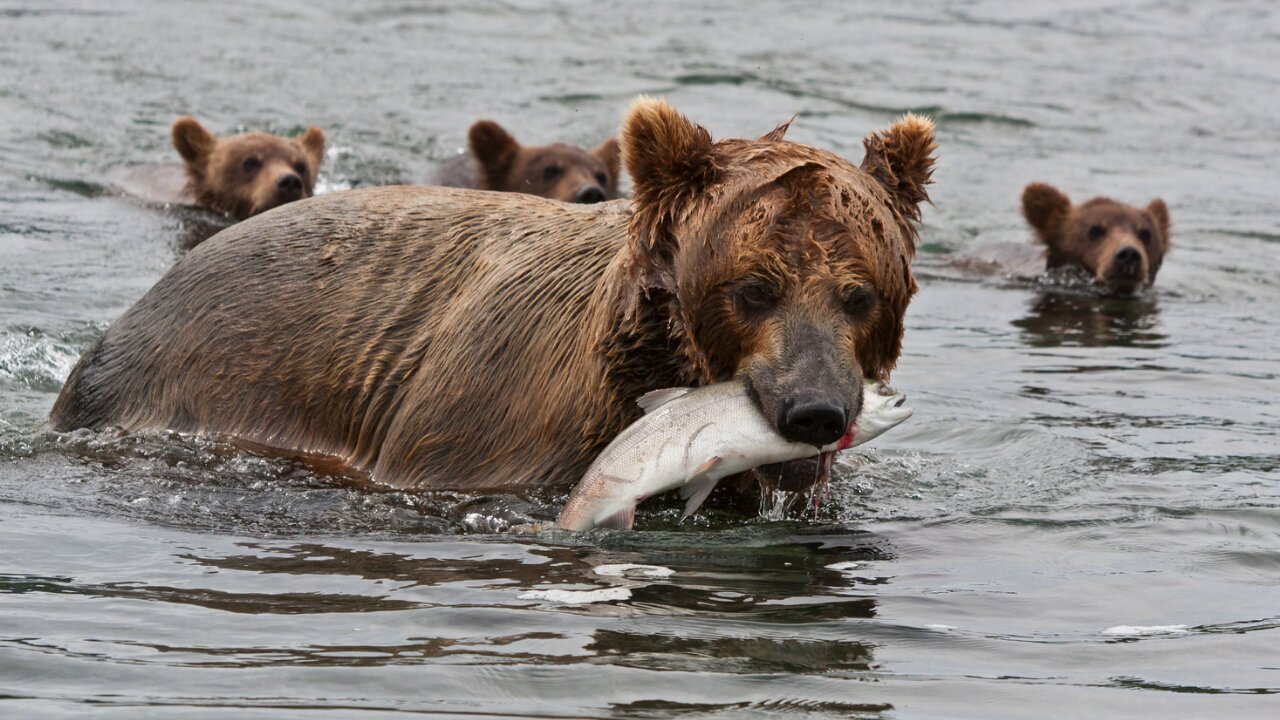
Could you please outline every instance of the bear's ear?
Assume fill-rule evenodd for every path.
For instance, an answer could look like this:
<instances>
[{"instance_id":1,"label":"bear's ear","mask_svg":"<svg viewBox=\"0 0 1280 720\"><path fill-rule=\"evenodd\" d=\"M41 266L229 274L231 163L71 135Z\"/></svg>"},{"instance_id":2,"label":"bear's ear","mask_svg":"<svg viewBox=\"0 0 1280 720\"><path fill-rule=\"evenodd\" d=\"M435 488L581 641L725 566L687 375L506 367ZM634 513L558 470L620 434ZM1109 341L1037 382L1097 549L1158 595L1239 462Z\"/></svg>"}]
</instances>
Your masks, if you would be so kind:
<instances>
[{"instance_id":1,"label":"bear's ear","mask_svg":"<svg viewBox=\"0 0 1280 720\"><path fill-rule=\"evenodd\" d=\"M1063 193L1051 185L1036 182L1025 186L1022 197L1022 212L1027 221L1035 231L1039 240L1046 245L1052 245L1060 234L1072 207L1069 198Z\"/></svg>"},{"instance_id":2,"label":"bear's ear","mask_svg":"<svg viewBox=\"0 0 1280 720\"><path fill-rule=\"evenodd\" d=\"M1168 210L1166 205L1162 199L1157 198L1151 201L1145 210L1152 218L1159 230L1165 246L1168 247L1171 243L1171 223Z\"/></svg>"},{"instance_id":3,"label":"bear's ear","mask_svg":"<svg viewBox=\"0 0 1280 720\"><path fill-rule=\"evenodd\" d=\"M521 146L507 131L494 121L488 120L479 120L471 126L468 133L468 144L471 152L481 168L481 181L484 189L503 191L508 184L507 179Z\"/></svg>"},{"instance_id":4,"label":"bear's ear","mask_svg":"<svg viewBox=\"0 0 1280 720\"><path fill-rule=\"evenodd\" d=\"M591 154L604 163L609 174L609 188L616 190L619 178L620 162L620 147L616 138L610 137L591 150Z\"/></svg>"},{"instance_id":5,"label":"bear's ear","mask_svg":"<svg viewBox=\"0 0 1280 720\"><path fill-rule=\"evenodd\" d=\"M688 199L716 181L718 172L714 159L712 138L706 129L692 122L663 100L641 96L631 106L624 120L621 135L623 162L632 178L634 215L632 222L637 254L653 255L651 265L665 264L675 253L670 245L666 225Z\"/></svg>"},{"instance_id":6,"label":"bear's ear","mask_svg":"<svg viewBox=\"0 0 1280 720\"><path fill-rule=\"evenodd\" d=\"M920 220L919 203L929 201L925 185L930 184L935 158L934 123L929 118L908 113L886 130L872 134L864 139L865 156L860 167L878 181L889 193L899 210L906 218Z\"/></svg>"},{"instance_id":7,"label":"bear's ear","mask_svg":"<svg viewBox=\"0 0 1280 720\"><path fill-rule=\"evenodd\" d=\"M312 177L318 174L324 158L326 142L326 135L319 127L311 126L300 136L296 139L303 149L312 169Z\"/></svg>"},{"instance_id":8,"label":"bear's ear","mask_svg":"<svg viewBox=\"0 0 1280 720\"><path fill-rule=\"evenodd\" d=\"M171 127L171 135L172 143L187 164L201 164L213 151L217 143L217 138L192 117L184 116L177 119Z\"/></svg>"}]
</instances>

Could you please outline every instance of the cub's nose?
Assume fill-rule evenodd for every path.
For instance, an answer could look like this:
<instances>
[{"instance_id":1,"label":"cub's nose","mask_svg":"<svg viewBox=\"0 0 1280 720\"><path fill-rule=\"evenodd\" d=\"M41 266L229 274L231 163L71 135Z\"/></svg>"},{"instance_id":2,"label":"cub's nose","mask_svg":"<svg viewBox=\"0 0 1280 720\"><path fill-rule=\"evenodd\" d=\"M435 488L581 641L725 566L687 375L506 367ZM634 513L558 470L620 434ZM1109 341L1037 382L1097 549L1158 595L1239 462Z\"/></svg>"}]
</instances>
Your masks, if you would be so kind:
<instances>
[{"instance_id":1,"label":"cub's nose","mask_svg":"<svg viewBox=\"0 0 1280 720\"><path fill-rule=\"evenodd\" d=\"M819 396L807 395L787 400L782 403L778 426L780 433L788 440L817 446L821 446L836 442L848 429L848 410L844 403Z\"/></svg>"},{"instance_id":2,"label":"cub's nose","mask_svg":"<svg viewBox=\"0 0 1280 720\"><path fill-rule=\"evenodd\" d=\"M575 203L590 204L602 202L606 199L605 193L601 187L597 185L589 185L580 189L575 197Z\"/></svg>"},{"instance_id":3,"label":"cub's nose","mask_svg":"<svg viewBox=\"0 0 1280 720\"><path fill-rule=\"evenodd\" d=\"M303 187L301 178L295 173L290 172L282 175L278 178L276 184L277 190L282 196L295 197L300 197L302 193Z\"/></svg>"},{"instance_id":4,"label":"cub's nose","mask_svg":"<svg viewBox=\"0 0 1280 720\"><path fill-rule=\"evenodd\" d=\"M1135 248L1131 246L1126 246L1117 252L1114 259L1117 266L1123 269L1136 271L1140 267L1142 259L1141 253Z\"/></svg>"}]
</instances>

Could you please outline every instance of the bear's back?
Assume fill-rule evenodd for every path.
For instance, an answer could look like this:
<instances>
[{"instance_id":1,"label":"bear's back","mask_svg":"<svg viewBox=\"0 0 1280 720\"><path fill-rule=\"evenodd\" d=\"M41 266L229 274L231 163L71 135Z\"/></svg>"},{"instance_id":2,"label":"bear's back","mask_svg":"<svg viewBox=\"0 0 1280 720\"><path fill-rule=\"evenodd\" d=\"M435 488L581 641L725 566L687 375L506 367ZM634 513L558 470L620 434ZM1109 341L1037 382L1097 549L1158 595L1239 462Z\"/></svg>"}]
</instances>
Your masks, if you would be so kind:
<instances>
[{"instance_id":1,"label":"bear's back","mask_svg":"<svg viewBox=\"0 0 1280 720\"><path fill-rule=\"evenodd\" d=\"M501 366L518 364L522 353L543 357L561 354L601 275L625 242L629 211L624 201L588 206L565 204L522 195L421 187L387 187L332 193L275 209L225 230L186 255L86 353L69 378L50 416L55 429L118 426L128 429L161 429L229 435L270 446L345 457L358 467L374 463L389 421L406 401L404 390L424 364L434 373L475 373L477 357Z\"/></svg>"}]
</instances>

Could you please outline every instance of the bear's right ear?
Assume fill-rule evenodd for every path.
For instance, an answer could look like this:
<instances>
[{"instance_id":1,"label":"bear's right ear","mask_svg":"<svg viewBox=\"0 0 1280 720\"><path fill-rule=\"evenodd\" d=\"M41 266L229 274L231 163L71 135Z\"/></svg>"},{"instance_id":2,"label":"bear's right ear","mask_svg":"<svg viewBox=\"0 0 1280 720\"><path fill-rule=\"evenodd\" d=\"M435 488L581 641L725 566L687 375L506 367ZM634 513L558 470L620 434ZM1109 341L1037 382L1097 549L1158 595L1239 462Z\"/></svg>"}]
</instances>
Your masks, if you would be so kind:
<instances>
[{"instance_id":1,"label":"bear's right ear","mask_svg":"<svg viewBox=\"0 0 1280 720\"><path fill-rule=\"evenodd\" d=\"M468 131L468 147L481 168L483 189L499 191L507 189L508 177L521 146L505 129L492 120L481 120L474 123Z\"/></svg>"},{"instance_id":2,"label":"bear's right ear","mask_svg":"<svg viewBox=\"0 0 1280 720\"><path fill-rule=\"evenodd\" d=\"M172 143L187 164L200 164L212 153L217 143L217 138L203 127L200 123L190 116L184 116L177 119L171 127L171 135Z\"/></svg>"},{"instance_id":3,"label":"bear's right ear","mask_svg":"<svg viewBox=\"0 0 1280 720\"><path fill-rule=\"evenodd\" d=\"M1071 202L1066 195L1051 185L1036 182L1026 186L1022 196L1022 212L1027 221L1035 231L1039 241L1050 246L1060 234L1071 209Z\"/></svg>"},{"instance_id":4,"label":"bear's right ear","mask_svg":"<svg viewBox=\"0 0 1280 720\"><path fill-rule=\"evenodd\" d=\"M632 104L624 120L621 132L623 161L632 178L634 236L638 244L635 249L638 255L648 255L654 266L664 265L675 253L670 244L666 225L688 199L716 181L718 170L714 161L712 139L707 130L691 121L663 100L641 96Z\"/></svg>"}]
</instances>

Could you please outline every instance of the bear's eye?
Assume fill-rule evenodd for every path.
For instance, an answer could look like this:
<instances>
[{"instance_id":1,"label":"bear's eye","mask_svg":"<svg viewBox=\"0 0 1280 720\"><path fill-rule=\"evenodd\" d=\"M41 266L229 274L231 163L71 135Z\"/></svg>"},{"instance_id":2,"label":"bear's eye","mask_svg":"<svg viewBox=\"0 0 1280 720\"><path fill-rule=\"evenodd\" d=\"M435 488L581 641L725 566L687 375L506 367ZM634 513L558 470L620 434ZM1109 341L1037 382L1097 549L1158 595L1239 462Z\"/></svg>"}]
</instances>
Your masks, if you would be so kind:
<instances>
[{"instance_id":1,"label":"bear's eye","mask_svg":"<svg viewBox=\"0 0 1280 720\"><path fill-rule=\"evenodd\" d=\"M737 288L734 293L734 303L739 312L744 315L754 315L767 312L777 305L777 299L773 289L769 286L761 282L751 282Z\"/></svg>"},{"instance_id":2,"label":"bear's eye","mask_svg":"<svg viewBox=\"0 0 1280 720\"><path fill-rule=\"evenodd\" d=\"M251 173L255 172L261 168L262 164L261 160L256 157L249 157L244 160L242 164L243 170L247 173Z\"/></svg>"},{"instance_id":3,"label":"bear's eye","mask_svg":"<svg viewBox=\"0 0 1280 720\"><path fill-rule=\"evenodd\" d=\"M1138 231L1138 237L1144 245L1149 245L1152 239L1152 235L1149 229L1144 228Z\"/></svg>"},{"instance_id":4,"label":"bear's eye","mask_svg":"<svg viewBox=\"0 0 1280 720\"><path fill-rule=\"evenodd\" d=\"M599 185L604 186L608 185L608 175L604 172L597 172L595 175L595 179Z\"/></svg>"},{"instance_id":5,"label":"bear's eye","mask_svg":"<svg viewBox=\"0 0 1280 720\"><path fill-rule=\"evenodd\" d=\"M305 176L307 172L307 167L305 163L301 161L294 163L293 168L297 174L301 176Z\"/></svg>"},{"instance_id":6,"label":"bear's eye","mask_svg":"<svg viewBox=\"0 0 1280 720\"><path fill-rule=\"evenodd\" d=\"M1105 228L1100 225L1092 225L1088 231L1088 236L1090 240L1095 241L1101 240L1105 236L1106 232Z\"/></svg>"},{"instance_id":7,"label":"bear's eye","mask_svg":"<svg viewBox=\"0 0 1280 720\"><path fill-rule=\"evenodd\" d=\"M844 311L852 320L859 321L865 319L875 307L877 302L877 296L874 290L866 286L859 286L846 293L842 301Z\"/></svg>"},{"instance_id":8,"label":"bear's eye","mask_svg":"<svg viewBox=\"0 0 1280 720\"><path fill-rule=\"evenodd\" d=\"M560 177L564 171L560 166L554 165L549 165L544 168L543 173L544 180L548 181L552 181Z\"/></svg>"}]
</instances>

